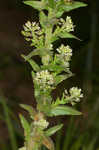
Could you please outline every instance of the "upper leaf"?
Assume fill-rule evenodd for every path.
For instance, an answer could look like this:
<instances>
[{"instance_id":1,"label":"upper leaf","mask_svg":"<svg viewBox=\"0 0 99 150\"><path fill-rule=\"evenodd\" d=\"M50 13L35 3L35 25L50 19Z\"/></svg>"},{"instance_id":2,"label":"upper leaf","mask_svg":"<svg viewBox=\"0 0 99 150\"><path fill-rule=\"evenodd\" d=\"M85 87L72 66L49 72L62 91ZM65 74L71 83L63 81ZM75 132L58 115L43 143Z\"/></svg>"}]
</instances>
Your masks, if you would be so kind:
<instances>
[{"instance_id":1,"label":"upper leaf","mask_svg":"<svg viewBox=\"0 0 99 150\"><path fill-rule=\"evenodd\" d=\"M45 9L46 4L44 2L38 1L24 1L24 4L28 5L36 9L41 10Z\"/></svg>"},{"instance_id":2,"label":"upper leaf","mask_svg":"<svg viewBox=\"0 0 99 150\"><path fill-rule=\"evenodd\" d=\"M63 12L68 12L75 9L82 7L86 7L88 5L82 2L80 2L74 1L76 2L68 3L60 3L60 5L58 5L57 11L57 15L56 13L57 17L60 17L61 16ZM59 14L58 12L59 10Z\"/></svg>"}]
</instances>

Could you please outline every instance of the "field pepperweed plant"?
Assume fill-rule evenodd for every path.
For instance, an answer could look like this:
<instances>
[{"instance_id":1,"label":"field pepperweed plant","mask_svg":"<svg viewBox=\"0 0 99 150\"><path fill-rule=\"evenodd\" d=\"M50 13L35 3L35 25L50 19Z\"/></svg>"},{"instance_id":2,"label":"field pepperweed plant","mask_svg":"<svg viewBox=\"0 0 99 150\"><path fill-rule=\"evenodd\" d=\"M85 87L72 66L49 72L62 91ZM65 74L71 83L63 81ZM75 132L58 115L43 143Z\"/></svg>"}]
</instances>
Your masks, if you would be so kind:
<instances>
[{"instance_id":1,"label":"field pepperweed plant","mask_svg":"<svg viewBox=\"0 0 99 150\"><path fill-rule=\"evenodd\" d=\"M34 85L34 93L37 104L36 109L29 105L21 104L22 108L28 111L32 122L28 122L23 115L20 114L21 123L24 129L25 142L23 147L18 150L40 150L43 144L46 148L50 150L54 150L54 144L50 137L52 135L60 129L62 128L63 124L60 124L50 128L49 126L49 122L47 121L47 117L50 117L62 115L81 115L81 112L78 111L71 107L66 104L70 103L72 106L79 102L83 95L80 88L75 87L71 87L69 91L65 89L63 93L61 98L57 97L56 100L53 100L51 94L54 89L64 80L68 79L72 76L72 72L70 70L70 63L72 55L72 50L71 46L62 44L55 49L53 48L56 40L60 40L60 38L70 38L79 39L71 33L75 30L75 26L70 16L66 16L65 20L62 17L63 14L77 8L87 6L84 3L70 0L47 0L35 1L25 1L24 3L31 6L39 11L39 22L33 22L27 21L23 27L22 33L25 38L25 40L29 42L33 49L33 51L26 56L22 54L22 57L30 64L32 69L31 73ZM35 61L33 60L33 56L38 56L40 57L41 65L40 65Z\"/></svg>"}]
</instances>

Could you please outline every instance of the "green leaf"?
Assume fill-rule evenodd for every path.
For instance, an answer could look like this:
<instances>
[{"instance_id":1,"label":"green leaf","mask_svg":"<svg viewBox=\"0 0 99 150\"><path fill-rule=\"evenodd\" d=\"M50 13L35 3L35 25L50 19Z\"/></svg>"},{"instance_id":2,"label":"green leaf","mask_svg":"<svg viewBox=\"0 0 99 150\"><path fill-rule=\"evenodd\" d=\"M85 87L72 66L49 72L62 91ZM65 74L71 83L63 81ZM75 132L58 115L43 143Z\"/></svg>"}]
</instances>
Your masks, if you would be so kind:
<instances>
[{"instance_id":1,"label":"green leaf","mask_svg":"<svg viewBox=\"0 0 99 150\"><path fill-rule=\"evenodd\" d=\"M67 79L71 77L73 75L71 74L66 74L64 75L57 75L55 78L55 85L57 85L62 82L62 81Z\"/></svg>"},{"instance_id":2,"label":"green leaf","mask_svg":"<svg viewBox=\"0 0 99 150\"><path fill-rule=\"evenodd\" d=\"M61 17L64 12L64 10L59 9L55 15L56 17L57 18Z\"/></svg>"},{"instance_id":3,"label":"green leaf","mask_svg":"<svg viewBox=\"0 0 99 150\"><path fill-rule=\"evenodd\" d=\"M33 71L31 73L33 79L35 77L35 73Z\"/></svg>"},{"instance_id":4,"label":"green leaf","mask_svg":"<svg viewBox=\"0 0 99 150\"><path fill-rule=\"evenodd\" d=\"M34 60L30 59L28 61L31 66L32 67L34 71L40 71L40 66L39 68L38 64L36 64Z\"/></svg>"},{"instance_id":5,"label":"green leaf","mask_svg":"<svg viewBox=\"0 0 99 150\"><path fill-rule=\"evenodd\" d=\"M54 8L55 4L55 1L53 0L48 0L49 6L49 7Z\"/></svg>"},{"instance_id":6,"label":"green leaf","mask_svg":"<svg viewBox=\"0 0 99 150\"><path fill-rule=\"evenodd\" d=\"M23 115L20 114L19 116L21 121L22 126L24 129L26 141L28 141L30 134L30 126L28 122Z\"/></svg>"},{"instance_id":7,"label":"green leaf","mask_svg":"<svg viewBox=\"0 0 99 150\"><path fill-rule=\"evenodd\" d=\"M81 115L81 112L78 111L68 106L57 106L53 108L52 108L50 112L49 116L53 116L64 115Z\"/></svg>"},{"instance_id":8,"label":"green leaf","mask_svg":"<svg viewBox=\"0 0 99 150\"><path fill-rule=\"evenodd\" d=\"M43 11L41 11L40 14L40 23L44 29L45 27L46 29L46 25L48 21L47 22L47 17Z\"/></svg>"},{"instance_id":9,"label":"green leaf","mask_svg":"<svg viewBox=\"0 0 99 150\"><path fill-rule=\"evenodd\" d=\"M34 71L40 71L40 67L38 65L34 60L30 59L26 56L25 55L21 55L25 60L26 61L30 64Z\"/></svg>"},{"instance_id":10,"label":"green leaf","mask_svg":"<svg viewBox=\"0 0 99 150\"><path fill-rule=\"evenodd\" d=\"M75 39L80 40L80 39L70 33L66 32L61 32L59 35L60 38L71 38Z\"/></svg>"},{"instance_id":11,"label":"green leaf","mask_svg":"<svg viewBox=\"0 0 99 150\"><path fill-rule=\"evenodd\" d=\"M49 69L49 71L53 71L57 73L59 73L63 71L65 69L63 68L59 65L54 64L50 64L48 65L44 65L46 66L42 65L41 68L42 69Z\"/></svg>"},{"instance_id":12,"label":"green leaf","mask_svg":"<svg viewBox=\"0 0 99 150\"><path fill-rule=\"evenodd\" d=\"M36 49L31 52L26 56L22 54L21 57L23 57L25 60L26 61L36 55L40 55L39 54L40 49Z\"/></svg>"},{"instance_id":13,"label":"green leaf","mask_svg":"<svg viewBox=\"0 0 99 150\"><path fill-rule=\"evenodd\" d=\"M80 2L74 1L76 2L72 2L71 4L64 4L60 6L64 11L64 12L68 12L74 9L76 9L82 7L86 7L88 5L82 2Z\"/></svg>"},{"instance_id":14,"label":"green leaf","mask_svg":"<svg viewBox=\"0 0 99 150\"><path fill-rule=\"evenodd\" d=\"M36 112L33 108L32 106L24 104L20 104L20 106L24 109L28 111L32 119L33 119L33 117L36 113Z\"/></svg>"},{"instance_id":15,"label":"green leaf","mask_svg":"<svg viewBox=\"0 0 99 150\"><path fill-rule=\"evenodd\" d=\"M67 32L59 32L58 34L54 35L53 36L51 40L53 42L59 39L59 37L62 38L71 38L79 40L81 40L72 34Z\"/></svg>"},{"instance_id":16,"label":"green leaf","mask_svg":"<svg viewBox=\"0 0 99 150\"><path fill-rule=\"evenodd\" d=\"M63 127L63 124L59 124L61 125L57 125L53 127L48 129L49 130L45 131L45 135L47 136L51 136L52 135Z\"/></svg>"},{"instance_id":17,"label":"green leaf","mask_svg":"<svg viewBox=\"0 0 99 150\"><path fill-rule=\"evenodd\" d=\"M44 3L40 1L24 1L24 4L28 5L36 9L41 10L45 9L45 5L46 7L45 3Z\"/></svg>"},{"instance_id":18,"label":"green leaf","mask_svg":"<svg viewBox=\"0 0 99 150\"><path fill-rule=\"evenodd\" d=\"M50 137L44 137L42 143L47 149L51 150L55 150L53 141L52 140Z\"/></svg>"}]
</instances>

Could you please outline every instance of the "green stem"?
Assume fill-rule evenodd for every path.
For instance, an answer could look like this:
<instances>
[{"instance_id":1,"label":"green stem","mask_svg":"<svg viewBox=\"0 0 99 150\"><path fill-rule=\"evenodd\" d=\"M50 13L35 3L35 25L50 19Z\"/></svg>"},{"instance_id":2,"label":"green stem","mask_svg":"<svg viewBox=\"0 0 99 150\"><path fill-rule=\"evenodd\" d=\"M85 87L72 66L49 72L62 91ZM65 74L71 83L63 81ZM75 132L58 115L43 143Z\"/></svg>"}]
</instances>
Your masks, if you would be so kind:
<instances>
[{"instance_id":1,"label":"green stem","mask_svg":"<svg viewBox=\"0 0 99 150\"><path fill-rule=\"evenodd\" d=\"M53 24L50 23L53 17L53 14L51 9L49 9L48 14L48 26L46 28L45 35L46 33L45 40L45 47L49 49L50 47L52 35Z\"/></svg>"},{"instance_id":2,"label":"green stem","mask_svg":"<svg viewBox=\"0 0 99 150\"><path fill-rule=\"evenodd\" d=\"M45 35L46 33L45 40L45 48L50 49L51 40L52 34L52 27L48 27L50 28L46 28L46 32Z\"/></svg>"}]
</instances>

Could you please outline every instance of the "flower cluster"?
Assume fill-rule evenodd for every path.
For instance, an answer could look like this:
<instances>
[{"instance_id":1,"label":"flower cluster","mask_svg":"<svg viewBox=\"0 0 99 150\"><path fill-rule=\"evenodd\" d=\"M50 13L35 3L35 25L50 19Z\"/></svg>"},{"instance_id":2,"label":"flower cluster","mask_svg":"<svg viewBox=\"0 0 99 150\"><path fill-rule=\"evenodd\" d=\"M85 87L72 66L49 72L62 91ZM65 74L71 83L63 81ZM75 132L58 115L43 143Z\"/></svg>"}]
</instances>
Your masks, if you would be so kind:
<instances>
[{"instance_id":1,"label":"flower cluster","mask_svg":"<svg viewBox=\"0 0 99 150\"><path fill-rule=\"evenodd\" d=\"M21 32L26 38L25 38L27 41L31 41L32 42L32 46L36 46L41 44L40 43L42 44L44 35L43 34L43 29L42 31L38 23L34 22L31 23L30 21L27 21L23 27L24 30Z\"/></svg>"},{"instance_id":2,"label":"flower cluster","mask_svg":"<svg viewBox=\"0 0 99 150\"><path fill-rule=\"evenodd\" d=\"M34 80L35 81L37 82L35 83L39 85L41 89L45 90L46 89L50 89L51 87L54 83L53 75L51 74L49 74L51 73L47 71L49 70L44 70L40 72L37 72L35 77Z\"/></svg>"},{"instance_id":3,"label":"flower cluster","mask_svg":"<svg viewBox=\"0 0 99 150\"><path fill-rule=\"evenodd\" d=\"M59 23L62 27L60 28L64 31L69 32L74 31L74 26L72 20L70 16L67 16L65 21L63 18L60 18L60 22Z\"/></svg>"},{"instance_id":4,"label":"flower cluster","mask_svg":"<svg viewBox=\"0 0 99 150\"><path fill-rule=\"evenodd\" d=\"M36 126L43 129L47 128L49 124L45 119L41 119L37 121L34 121L33 125L34 123L34 126Z\"/></svg>"},{"instance_id":5,"label":"flower cluster","mask_svg":"<svg viewBox=\"0 0 99 150\"><path fill-rule=\"evenodd\" d=\"M64 58L65 56L65 60L68 61L71 59L72 54L72 50L69 45L65 46L62 44L59 48L56 49Z\"/></svg>"},{"instance_id":6,"label":"flower cluster","mask_svg":"<svg viewBox=\"0 0 99 150\"><path fill-rule=\"evenodd\" d=\"M76 102L79 102L81 100L79 99L83 97L83 94L81 94L81 89L79 89L76 87L72 87L69 91L71 96L74 97Z\"/></svg>"},{"instance_id":7,"label":"flower cluster","mask_svg":"<svg viewBox=\"0 0 99 150\"><path fill-rule=\"evenodd\" d=\"M60 59L62 66L63 66L67 69L69 69L69 62L71 59L72 54L72 50L69 45L65 46L63 44L58 48L56 49L59 54L57 55L58 59Z\"/></svg>"},{"instance_id":8,"label":"flower cluster","mask_svg":"<svg viewBox=\"0 0 99 150\"><path fill-rule=\"evenodd\" d=\"M83 98L83 94L81 93L81 89L79 89L76 87L72 87L69 91L70 95L69 96L67 90L65 90L65 97L68 101L69 102L73 105L77 102L80 102L80 98Z\"/></svg>"}]
</instances>

